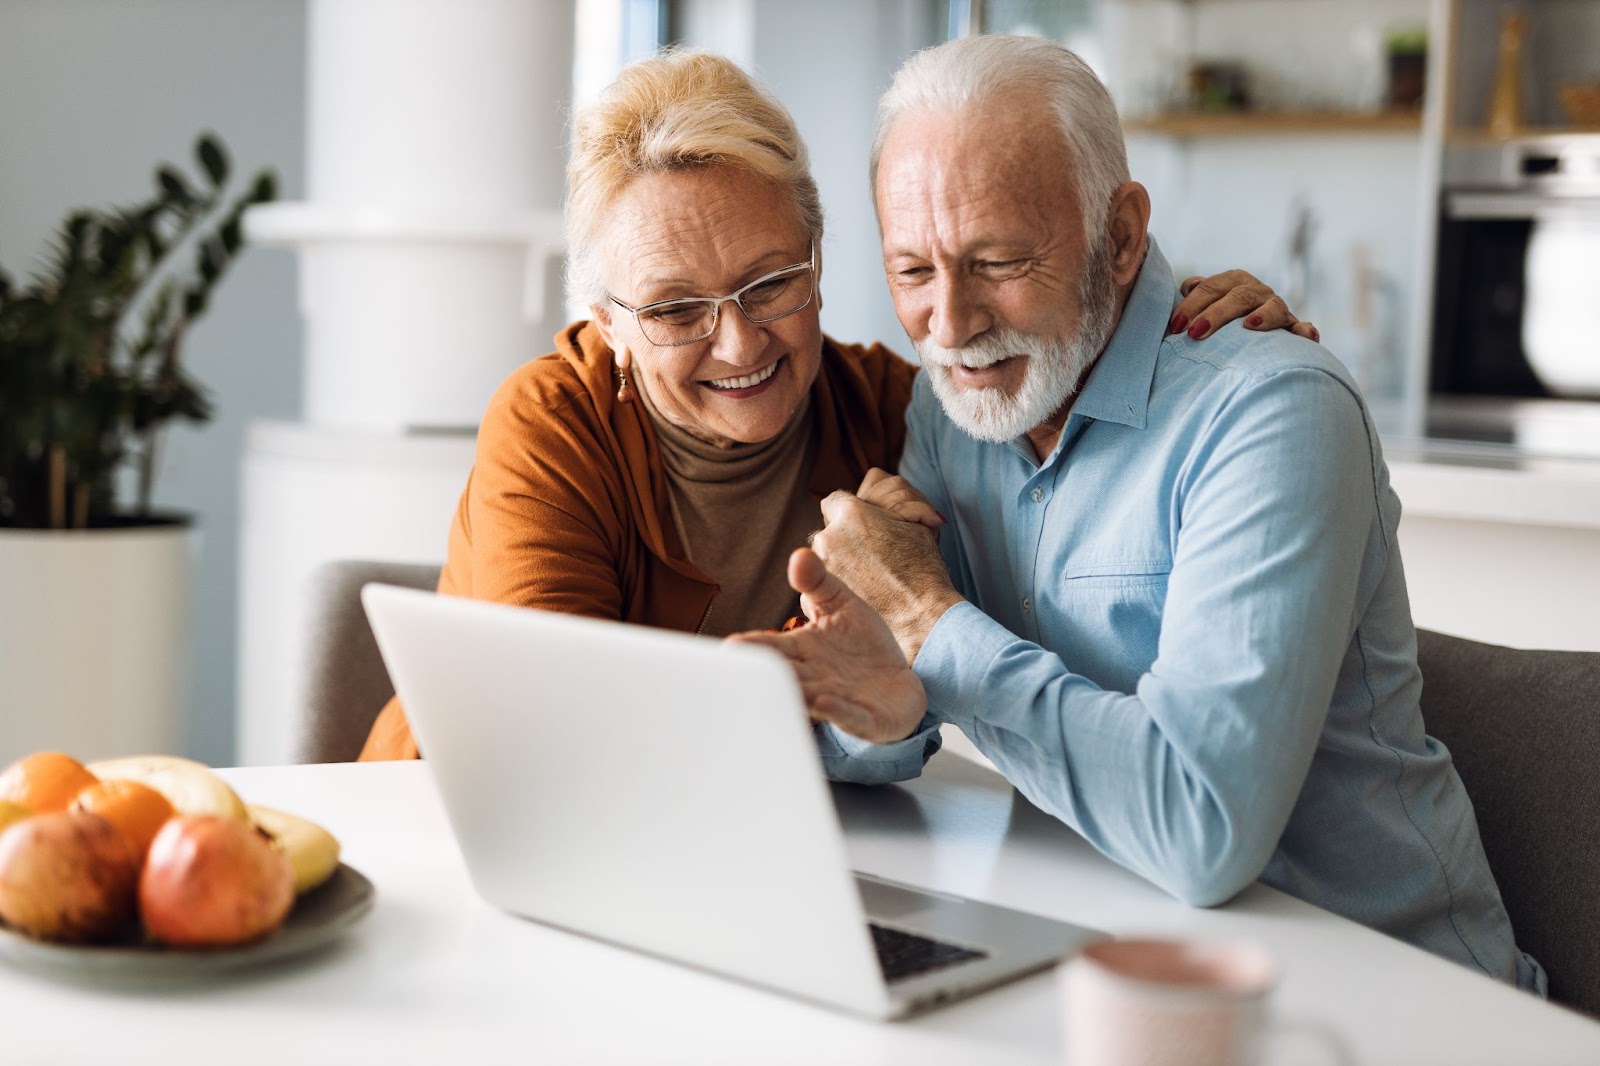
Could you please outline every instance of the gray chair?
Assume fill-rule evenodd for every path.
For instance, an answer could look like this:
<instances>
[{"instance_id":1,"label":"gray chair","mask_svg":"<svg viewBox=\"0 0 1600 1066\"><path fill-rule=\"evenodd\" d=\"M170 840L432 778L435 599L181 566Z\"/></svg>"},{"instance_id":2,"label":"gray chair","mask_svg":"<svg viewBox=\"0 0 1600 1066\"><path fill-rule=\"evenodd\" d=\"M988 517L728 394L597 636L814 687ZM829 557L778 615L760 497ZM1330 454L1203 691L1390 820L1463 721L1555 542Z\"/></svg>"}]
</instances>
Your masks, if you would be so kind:
<instances>
[{"instance_id":1,"label":"gray chair","mask_svg":"<svg viewBox=\"0 0 1600 1066\"><path fill-rule=\"evenodd\" d=\"M310 622L303 645L306 649L305 686L301 700L303 710L292 740L292 753L299 762L336 762L356 759L375 718L394 691L359 599L362 586L374 582L430 590L436 588L441 568L434 565L342 559L321 565L310 578Z\"/></svg>"},{"instance_id":2,"label":"gray chair","mask_svg":"<svg viewBox=\"0 0 1600 1066\"><path fill-rule=\"evenodd\" d=\"M1519 946L1546 967L1551 999L1600 1018L1600 771L1600 653L1519 650L1418 630L1419 663L1423 677L1422 709L1427 732L1447 745L1474 806L1487 858L1498 882Z\"/></svg>"}]
</instances>

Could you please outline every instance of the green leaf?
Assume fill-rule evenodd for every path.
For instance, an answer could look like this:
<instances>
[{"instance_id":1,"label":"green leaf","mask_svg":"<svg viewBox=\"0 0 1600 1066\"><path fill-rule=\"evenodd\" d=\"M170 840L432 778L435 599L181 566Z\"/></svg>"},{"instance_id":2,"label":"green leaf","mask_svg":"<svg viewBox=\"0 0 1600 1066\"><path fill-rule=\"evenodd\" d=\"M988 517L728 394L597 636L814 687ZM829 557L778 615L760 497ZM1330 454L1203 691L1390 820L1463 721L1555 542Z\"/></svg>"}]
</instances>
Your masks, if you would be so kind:
<instances>
[{"instance_id":1,"label":"green leaf","mask_svg":"<svg viewBox=\"0 0 1600 1066\"><path fill-rule=\"evenodd\" d=\"M208 285L215 282L220 276L226 264L227 255L220 242L213 238L202 242L198 248L196 264L201 276Z\"/></svg>"},{"instance_id":2,"label":"green leaf","mask_svg":"<svg viewBox=\"0 0 1600 1066\"><path fill-rule=\"evenodd\" d=\"M274 171L269 169L259 172L255 179L248 197L248 203L263 203L272 201L277 198L277 177Z\"/></svg>"},{"instance_id":3,"label":"green leaf","mask_svg":"<svg viewBox=\"0 0 1600 1066\"><path fill-rule=\"evenodd\" d=\"M227 155L221 143L211 133L201 135L196 144L196 156L213 186L220 187L226 183L229 172L229 163Z\"/></svg>"},{"instance_id":4,"label":"green leaf","mask_svg":"<svg viewBox=\"0 0 1600 1066\"><path fill-rule=\"evenodd\" d=\"M158 169L157 176L163 199L170 203L183 206L191 205L197 200L181 173L171 166L163 165Z\"/></svg>"}]
</instances>

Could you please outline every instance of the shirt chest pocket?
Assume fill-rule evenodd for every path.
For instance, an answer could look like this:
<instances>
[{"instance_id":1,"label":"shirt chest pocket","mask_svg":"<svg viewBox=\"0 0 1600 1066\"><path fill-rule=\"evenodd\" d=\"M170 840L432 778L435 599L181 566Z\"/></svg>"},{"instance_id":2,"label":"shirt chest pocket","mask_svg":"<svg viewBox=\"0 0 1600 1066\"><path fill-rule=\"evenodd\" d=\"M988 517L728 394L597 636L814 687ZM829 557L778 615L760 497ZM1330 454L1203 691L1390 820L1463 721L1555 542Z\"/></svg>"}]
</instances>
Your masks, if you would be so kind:
<instances>
[{"instance_id":1,"label":"shirt chest pocket","mask_svg":"<svg viewBox=\"0 0 1600 1066\"><path fill-rule=\"evenodd\" d=\"M1108 690L1131 693L1156 656L1171 567L1166 560L1120 561L1114 563L1067 566L1052 584L1050 598L1039 618L1042 642L1060 652L1073 670Z\"/></svg>"},{"instance_id":2,"label":"shirt chest pocket","mask_svg":"<svg viewBox=\"0 0 1600 1066\"><path fill-rule=\"evenodd\" d=\"M1114 599L1124 596L1144 599L1153 592L1164 598L1171 567L1170 560L1156 560L1077 564L1064 567L1057 585L1059 594L1065 599Z\"/></svg>"}]
</instances>

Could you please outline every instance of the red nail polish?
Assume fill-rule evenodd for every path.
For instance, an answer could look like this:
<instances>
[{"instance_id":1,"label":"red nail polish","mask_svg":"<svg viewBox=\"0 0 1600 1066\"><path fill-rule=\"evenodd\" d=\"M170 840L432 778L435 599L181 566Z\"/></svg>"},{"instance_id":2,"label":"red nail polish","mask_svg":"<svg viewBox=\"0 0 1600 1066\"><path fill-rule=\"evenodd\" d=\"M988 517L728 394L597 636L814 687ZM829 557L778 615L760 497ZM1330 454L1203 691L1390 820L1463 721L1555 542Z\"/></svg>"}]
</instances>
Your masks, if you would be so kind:
<instances>
[{"instance_id":1,"label":"red nail polish","mask_svg":"<svg viewBox=\"0 0 1600 1066\"><path fill-rule=\"evenodd\" d=\"M1263 323L1263 317L1257 314L1252 314L1246 318L1247 325L1254 327L1258 327Z\"/></svg>"},{"instance_id":2,"label":"red nail polish","mask_svg":"<svg viewBox=\"0 0 1600 1066\"><path fill-rule=\"evenodd\" d=\"M935 510L935 513L939 518L942 522L948 522L948 520L944 514L941 511Z\"/></svg>"},{"instance_id":3,"label":"red nail polish","mask_svg":"<svg viewBox=\"0 0 1600 1066\"><path fill-rule=\"evenodd\" d=\"M1203 318L1194 322L1188 331L1188 336L1192 339L1199 340L1209 331L1210 327L1209 321Z\"/></svg>"},{"instance_id":4,"label":"red nail polish","mask_svg":"<svg viewBox=\"0 0 1600 1066\"><path fill-rule=\"evenodd\" d=\"M1188 321L1188 316L1181 312L1175 314L1170 323L1169 332L1175 334L1182 332Z\"/></svg>"}]
</instances>

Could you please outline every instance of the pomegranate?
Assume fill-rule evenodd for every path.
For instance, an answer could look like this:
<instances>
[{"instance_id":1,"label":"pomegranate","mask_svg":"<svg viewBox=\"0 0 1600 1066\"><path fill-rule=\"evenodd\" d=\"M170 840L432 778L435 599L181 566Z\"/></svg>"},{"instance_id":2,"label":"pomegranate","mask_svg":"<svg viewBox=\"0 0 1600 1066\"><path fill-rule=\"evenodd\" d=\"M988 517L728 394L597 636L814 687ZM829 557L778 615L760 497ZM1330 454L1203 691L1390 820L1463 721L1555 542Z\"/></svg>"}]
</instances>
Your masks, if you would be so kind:
<instances>
[{"instance_id":1,"label":"pomegranate","mask_svg":"<svg viewBox=\"0 0 1600 1066\"><path fill-rule=\"evenodd\" d=\"M294 871L287 857L251 824L213 815L195 815L170 818L152 840L138 885L138 907L147 934L158 942L182 948L220 948L260 939L278 927L294 903Z\"/></svg>"},{"instance_id":2,"label":"pomegranate","mask_svg":"<svg viewBox=\"0 0 1600 1066\"><path fill-rule=\"evenodd\" d=\"M110 938L128 926L136 911L139 859L118 830L102 817L87 811L60 811L41 814L16 822L0 834L0 920L24 933L41 939L80 942Z\"/></svg>"}]
</instances>

